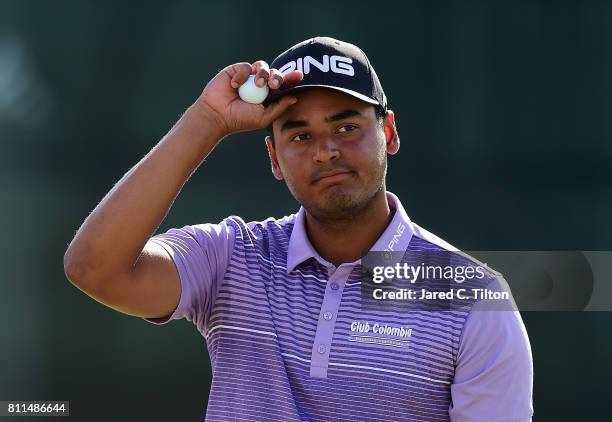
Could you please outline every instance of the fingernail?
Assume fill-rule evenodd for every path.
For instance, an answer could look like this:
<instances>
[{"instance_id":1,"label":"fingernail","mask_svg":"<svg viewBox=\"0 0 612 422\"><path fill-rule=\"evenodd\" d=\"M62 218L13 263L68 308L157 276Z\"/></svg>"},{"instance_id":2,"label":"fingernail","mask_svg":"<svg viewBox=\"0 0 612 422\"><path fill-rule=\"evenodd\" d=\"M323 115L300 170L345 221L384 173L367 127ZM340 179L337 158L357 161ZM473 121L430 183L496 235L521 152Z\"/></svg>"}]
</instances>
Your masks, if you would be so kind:
<instances>
[{"instance_id":1,"label":"fingernail","mask_svg":"<svg viewBox=\"0 0 612 422\"><path fill-rule=\"evenodd\" d=\"M257 81L257 83L259 86L263 86L265 83L265 82L263 78L259 78Z\"/></svg>"},{"instance_id":2,"label":"fingernail","mask_svg":"<svg viewBox=\"0 0 612 422\"><path fill-rule=\"evenodd\" d=\"M276 87L274 88L278 87L279 83L280 82L276 79L274 79L271 83L273 87Z\"/></svg>"}]
</instances>

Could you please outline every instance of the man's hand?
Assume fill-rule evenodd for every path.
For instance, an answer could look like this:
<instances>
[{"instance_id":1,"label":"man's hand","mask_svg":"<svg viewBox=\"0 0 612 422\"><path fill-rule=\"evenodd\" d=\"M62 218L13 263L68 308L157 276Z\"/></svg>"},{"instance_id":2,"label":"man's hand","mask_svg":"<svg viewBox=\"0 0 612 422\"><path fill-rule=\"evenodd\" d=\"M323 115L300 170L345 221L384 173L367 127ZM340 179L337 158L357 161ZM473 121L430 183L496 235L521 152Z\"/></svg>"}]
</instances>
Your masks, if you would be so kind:
<instances>
[{"instance_id":1,"label":"man's hand","mask_svg":"<svg viewBox=\"0 0 612 422\"><path fill-rule=\"evenodd\" d=\"M252 64L244 62L230 65L221 70L206 86L196 103L209 111L213 112L218 122L222 126L225 136L236 132L259 129L266 127L289 107L297 101L295 97L287 95L266 107L260 104L250 104L239 98L238 89L248 78L252 73L256 77L255 81L257 86L262 87L267 84L271 90L290 87L302 80L304 74L300 71L293 71L283 76L277 69L270 69L265 61L260 60Z\"/></svg>"},{"instance_id":2,"label":"man's hand","mask_svg":"<svg viewBox=\"0 0 612 422\"><path fill-rule=\"evenodd\" d=\"M257 85L267 83L272 90L298 83L304 76L299 70L283 76L275 69L270 70L265 62L259 61L253 64L239 63L226 67L210 81L197 101L190 107L162 140L111 189L85 221L72 241L64 257L64 266L67 277L76 286L100 302L127 314L145 317L159 317L170 314L176 307L180 299L181 286L178 273L172 258L160 245L150 239L168 212L174 200L190 176L223 137L231 133L266 127L295 101L295 97L287 96L267 107L247 103L239 98L238 89L251 73L257 75Z\"/></svg>"}]
</instances>

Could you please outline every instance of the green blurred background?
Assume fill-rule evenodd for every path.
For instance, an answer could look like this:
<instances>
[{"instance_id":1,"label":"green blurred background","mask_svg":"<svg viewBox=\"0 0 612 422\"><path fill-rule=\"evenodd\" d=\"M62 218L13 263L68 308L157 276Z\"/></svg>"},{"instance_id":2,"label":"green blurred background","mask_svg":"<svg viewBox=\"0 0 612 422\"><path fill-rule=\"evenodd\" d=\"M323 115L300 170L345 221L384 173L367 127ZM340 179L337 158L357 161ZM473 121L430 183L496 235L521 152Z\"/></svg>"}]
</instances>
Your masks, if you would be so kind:
<instances>
[{"instance_id":1,"label":"green blurred background","mask_svg":"<svg viewBox=\"0 0 612 422\"><path fill-rule=\"evenodd\" d=\"M1 211L0 320L0 400L71 400L72 420L200 420L204 416L211 374L205 343L193 325L184 320L157 327L102 306L73 287L63 275L62 257L77 228L115 182L156 144L212 77L225 65L239 61L272 60L279 52L310 36L327 35L360 45L377 70L393 110L402 142L400 153L391 159L387 188L400 196L411 219L464 250L610 250L612 244L609 160L612 155L612 2L536 1L244 2L235 1L63 2L0 0L0 197ZM610 313L538 313L522 314L532 343L535 369L534 400L536 421L609 419L612 342ZM293 213L298 206L283 184L272 178L261 131L231 136L223 142L188 182L160 229L220 220L231 213L253 220Z\"/></svg>"}]
</instances>

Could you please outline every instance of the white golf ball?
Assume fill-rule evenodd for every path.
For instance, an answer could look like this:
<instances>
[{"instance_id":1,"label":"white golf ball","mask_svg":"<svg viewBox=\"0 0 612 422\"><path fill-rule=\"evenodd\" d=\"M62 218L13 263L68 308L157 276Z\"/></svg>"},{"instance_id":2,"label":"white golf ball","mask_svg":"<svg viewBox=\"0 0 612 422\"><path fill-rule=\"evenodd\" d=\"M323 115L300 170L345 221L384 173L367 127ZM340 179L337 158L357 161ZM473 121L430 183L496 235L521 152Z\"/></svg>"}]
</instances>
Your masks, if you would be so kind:
<instances>
[{"instance_id":1,"label":"white golf ball","mask_svg":"<svg viewBox=\"0 0 612 422\"><path fill-rule=\"evenodd\" d=\"M250 75L245 83L240 86L238 92L241 99L246 102L253 104L259 104L263 102L269 93L269 89L267 84L263 87L259 87L255 85L255 75Z\"/></svg>"}]
</instances>

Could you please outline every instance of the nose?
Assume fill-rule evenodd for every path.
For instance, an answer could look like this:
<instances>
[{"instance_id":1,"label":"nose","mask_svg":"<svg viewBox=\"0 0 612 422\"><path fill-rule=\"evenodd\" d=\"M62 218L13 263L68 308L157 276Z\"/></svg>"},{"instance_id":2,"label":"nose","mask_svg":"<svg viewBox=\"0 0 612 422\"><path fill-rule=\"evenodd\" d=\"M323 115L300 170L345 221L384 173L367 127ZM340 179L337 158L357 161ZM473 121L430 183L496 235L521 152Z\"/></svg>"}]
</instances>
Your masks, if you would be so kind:
<instances>
[{"instance_id":1,"label":"nose","mask_svg":"<svg viewBox=\"0 0 612 422\"><path fill-rule=\"evenodd\" d=\"M321 164L336 160L340 157L340 151L337 146L333 139L329 136L321 136L316 140L315 145L315 150L313 155L313 159L317 164Z\"/></svg>"}]
</instances>

